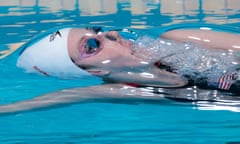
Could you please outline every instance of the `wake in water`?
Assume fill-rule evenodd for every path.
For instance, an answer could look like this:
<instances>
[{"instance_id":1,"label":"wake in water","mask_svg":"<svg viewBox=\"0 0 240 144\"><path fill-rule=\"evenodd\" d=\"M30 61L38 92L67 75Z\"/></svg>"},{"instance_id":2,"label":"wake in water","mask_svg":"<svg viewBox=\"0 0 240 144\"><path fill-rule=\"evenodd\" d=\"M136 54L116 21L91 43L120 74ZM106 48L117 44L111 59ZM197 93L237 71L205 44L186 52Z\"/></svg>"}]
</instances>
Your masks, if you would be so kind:
<instances>
[{"instance_id":1,"label":"wake in water","mask_svg":"<svg viewBox=\"0 0 240 144\"><path fill-rule=\"evenodd\" d=\"M208 49L192 43L182 43L174 41L161 38L155 39L148 36L144 36L137 39L132 46L132 50L135 55L140 58L146 61L151 62L155 62L159 61L162 64L171 67L171 70L183 76L188 76L195 80L200 78L205 77L212 79L215 79L226 73L234 72L238 78L240 75L240 71L239 73L240 66L239 64L240 58L237 53L230 50L224 50Z\"/></svg>"}]
</instances>

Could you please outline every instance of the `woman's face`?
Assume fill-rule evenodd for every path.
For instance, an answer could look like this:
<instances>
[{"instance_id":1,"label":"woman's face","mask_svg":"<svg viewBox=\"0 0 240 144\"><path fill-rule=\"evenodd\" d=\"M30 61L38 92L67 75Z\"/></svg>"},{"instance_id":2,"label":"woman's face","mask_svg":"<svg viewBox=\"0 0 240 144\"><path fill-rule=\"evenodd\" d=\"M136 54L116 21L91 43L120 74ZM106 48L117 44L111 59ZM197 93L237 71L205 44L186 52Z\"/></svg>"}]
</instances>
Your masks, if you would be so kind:
<instances>
[{"instance_id":1,"label":"woman's face","mask_svg":"<svg viewBox=\"0 0 240 144\"><path fill-rule=\"evenodd\" d=\"M123 66L134 66L138 65L141 60L132 55L131 48L131 41L126 40L119 36L118 32L114 31L105 32L100 34L95 33L93 30L89 29L72 29L69 34L68 42L69 54L75 63L81 67L86 67L87 69L92 67L111 68L115 68Z\"/></svg>"},{"instance_id":2,"label":"woman's face","mask_svg":"<svg viewBox=\"0 0 240 144\"><path fill-rule=\"evenodd\" d=\"M79 66L92 74L100 76L110 80L118 81L119 82L136 83L146 85L162 86L173 87L185 85L186 81L179 76L175 74L165 71L161 71L155 67L151 64L140 59L136 57L132 54L131 47L132 42L124 39L119 36L118 32L114 31L105 32L100 34L95 32L90 29L72 29L69 34L68 40L68 44L69 54L75 64Z\"/></svg>"}]
</instances>

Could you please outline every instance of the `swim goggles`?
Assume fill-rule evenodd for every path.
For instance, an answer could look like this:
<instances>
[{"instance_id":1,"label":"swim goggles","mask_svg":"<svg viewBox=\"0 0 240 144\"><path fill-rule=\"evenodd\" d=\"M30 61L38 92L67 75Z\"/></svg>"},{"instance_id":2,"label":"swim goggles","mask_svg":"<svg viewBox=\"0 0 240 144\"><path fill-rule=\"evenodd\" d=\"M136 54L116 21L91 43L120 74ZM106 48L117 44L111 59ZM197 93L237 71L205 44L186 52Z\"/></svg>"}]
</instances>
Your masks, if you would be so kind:
<instances>
[{"instance_id":1,"label":"swim goggles","mask_svg":"<svg viewBox=\"0 0 240 144\"><path fill-rule=\"evenodd\" d=\"M80 58L75 61L75 64L78 60L79 61L84 58L89 57L93 55L94 55L101 50L101 42L95 37L91 37L89 34L89 37L84 43L79 50L81 54ZM138 37L137 33L132 30L125 28L123 29L117 29L105 30L108 31L117 31L119 35L123 38L127 40L134 41L138 38ZM93 32L98 35L102 34L104 31L102 27L87 27L84 29L86 29ZM110 35L106 35L106 37L110 40L115 41L116 39L115 37Z\"/></svg>"}]
</instances>

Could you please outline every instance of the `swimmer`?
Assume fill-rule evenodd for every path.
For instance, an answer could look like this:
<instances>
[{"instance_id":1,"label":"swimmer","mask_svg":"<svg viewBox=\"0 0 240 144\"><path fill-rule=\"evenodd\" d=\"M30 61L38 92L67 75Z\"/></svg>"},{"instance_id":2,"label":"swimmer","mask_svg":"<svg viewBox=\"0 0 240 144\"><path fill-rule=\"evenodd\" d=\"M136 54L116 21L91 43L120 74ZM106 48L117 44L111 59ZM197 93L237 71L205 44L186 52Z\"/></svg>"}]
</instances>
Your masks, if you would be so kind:
<instances>
[{"instance_id":1,"label":"swimmer","mask_svg":"<svg viewBox=\"0 0 240 144\"><path fill-rule=\"evenodd\" d=\"M5 113L12 113L48 107L59 104L76 103L80 101L88 99L111 98L125 98L152 99L156 100L163 99L162 95L164 93L172 94L171 88L177 88L197 86L203 88L210 89L214 89L232 92L239 92L240 87L238 78L239 72L239 67L238 46L240 46L239 35L219 31L193 30L177 30L167 31L156 39L149 36L144 36L136 37L132 31L125 29L118 31L109 31L105 32L99 27L91 28L64 28L57 30L48 32L45 36L40 39L38 38L22 47L17 62L17 66L24 69L27 72L36 72L46 76L60 76L64 78L83 77L99 77L105 80L107 84L103 85L77 89L79 92L71 95L71 90L65 90L69 95L61 96L49 94L26 101L8 105L0 106L0 112ZM150 92L143 91L137 88L144 87L149 87L160 88ZM126 32L133 34L133 37L127 38L120 34ZM227 41L223 41L222 38L227 38ZM161 93L161 88L165 88Z\"/></svg>"},{"instance_id":2,"label":"swimmer","mask_svg":"<svg viewBox=\"0 0 240 144\"><path fill-rule=\"evenodd\" d=\"M174 30L165 32L160 38L155 39L148 36L141 36L130 38L125 38L120 35L122 31L131 32L125 29L119 32L110 30L111 31L104 32L101 27L95 27L91 28L62 28L51 33L33 44L26 45L24 50L20 54L17 65L29 72L37 72L47 76L51 76L58 75L62 77L66 77L73 76L73 77L96 76L100 77L107 81L114 81L118 83L129 83L137 85L161 87L182 87L190 84L208 88L224 90L237 91L236 85L238 85L237 79L239 72L239 64L240 60L238 55L240 44L239 39L239 35L208 30ZM227 36L228 40L224 41Z\"/></svg>"}]
</instances>

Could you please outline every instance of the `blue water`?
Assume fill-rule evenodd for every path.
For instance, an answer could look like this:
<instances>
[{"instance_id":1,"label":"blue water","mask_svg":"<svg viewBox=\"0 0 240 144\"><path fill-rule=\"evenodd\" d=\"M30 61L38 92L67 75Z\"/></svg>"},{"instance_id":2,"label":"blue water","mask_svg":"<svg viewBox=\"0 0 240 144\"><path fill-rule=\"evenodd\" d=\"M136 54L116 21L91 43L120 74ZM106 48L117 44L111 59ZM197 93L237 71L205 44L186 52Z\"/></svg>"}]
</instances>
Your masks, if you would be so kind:
<instances>
[{"instance_id":1,"label":"blue water","mask_svg":"<svg viewBox=\"0 0 240 144\"><path fill-rule=\"evenodd\" d=\"M167 101L159 103L129 102L114 103L104 102L86 103L71 105L65 107L55 108L39 111L35 111L0 117L0 143L6 144L23 143L31 144L56 143L169 143L229 143L240 142L240 117L238 108L233 106L219 107L212 107L204 110L194 103L180 103ZM217 24L221 26L232 27L238 29L240 28L240 2L231 0L208 1L194 0L190 1L182 0L128 0L130 1L104 0L89 1L85 0L53 0L49 1L41 0L30 0L26 1L18 0L13 1L7 0L0 0L0 47L2 52L14 48L18 45L27 41L40 32L57 26L66 25L94 25L135 28L139 29L158 28L178 24L201 23ZM101 82L93 79L75 80L63 80L35 75L25 74L14 66L14 58L8 59L1 64L0 87L1 93L0 100L0 104L5 104L27 99L50 92L65 88L79 87L91 85L101 84Z\"/></svg>"}]
</instances>

